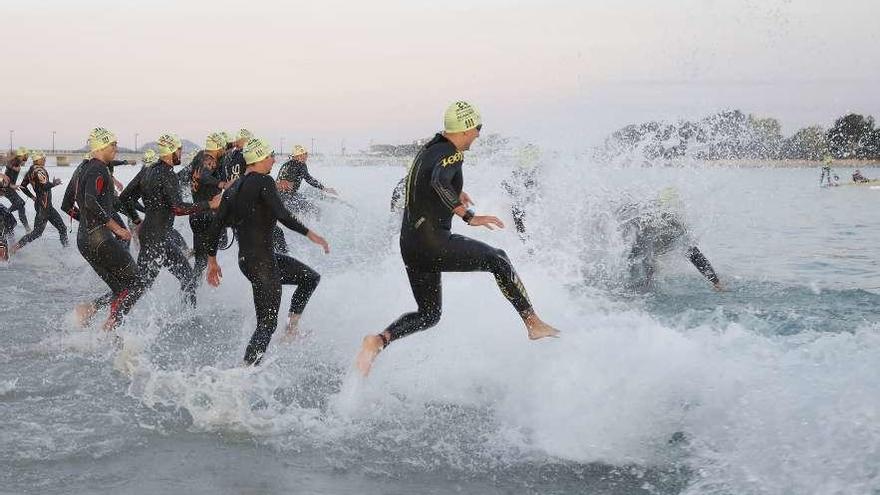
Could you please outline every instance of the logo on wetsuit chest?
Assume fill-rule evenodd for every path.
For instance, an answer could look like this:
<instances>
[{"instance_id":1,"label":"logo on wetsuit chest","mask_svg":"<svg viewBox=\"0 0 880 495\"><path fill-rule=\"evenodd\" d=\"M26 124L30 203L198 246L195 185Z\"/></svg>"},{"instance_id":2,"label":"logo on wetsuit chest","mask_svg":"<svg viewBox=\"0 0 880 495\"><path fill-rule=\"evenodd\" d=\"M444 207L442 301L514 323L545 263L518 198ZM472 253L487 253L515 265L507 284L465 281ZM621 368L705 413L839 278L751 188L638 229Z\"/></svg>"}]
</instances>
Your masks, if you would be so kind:
<instances>
[{"instance_id":1,"label":"logo on wetsuit chest","mask_svg":"<svg viewBox=\"0 0 880 495\"><path fill-rule=\"evenodd\" d=\"M446 167L446 166L454 164L463 160L463 154L460 150L454 154L445 158L441 162L441 166Z\"/></svg>"}]
</instances>

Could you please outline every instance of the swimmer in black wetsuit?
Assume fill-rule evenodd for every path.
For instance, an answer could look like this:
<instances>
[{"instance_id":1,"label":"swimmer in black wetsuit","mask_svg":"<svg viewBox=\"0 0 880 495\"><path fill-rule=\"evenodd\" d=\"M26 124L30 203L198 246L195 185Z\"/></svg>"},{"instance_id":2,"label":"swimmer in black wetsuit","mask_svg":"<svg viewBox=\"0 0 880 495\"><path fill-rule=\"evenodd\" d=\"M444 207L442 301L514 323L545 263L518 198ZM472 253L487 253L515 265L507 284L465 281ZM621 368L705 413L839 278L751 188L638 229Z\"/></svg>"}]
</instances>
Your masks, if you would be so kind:
<instances>
[{"instance_id":1,"label":"swimmer in black wetsuit","mask_svg":"<svg viewBox=\"0 0 880 495\"><path fill-rule=\"evenodd\" d=\"M471 226L485 226L490 229L503 228L503 223L497 217L477 215L466 207L473 203L464 191L462 170L463 154L480 134L482 124L479 112L467 102L454 102L447 110L444 118L445 132L438 134L421 149L410 169L407 177L405 210L401 227L400 242L401 252L418 310L401 316L380 334L365 336L355 364L363 375L368 374L375 357L392 341L436 325L441 316L441 273L449 272L491 271L502 293L515 308L525 323L530 339L557 336L559 332L541 320L533 309L525 289L504 251L472 239L451 233L451 221L454 214Z\"/></svg>"},{"instance_id":2,"label":"swimmer in black wetsuit","mask_svg":"<svg viewBox=\"0 0 880 495\"><path fill-rule=\"evenodd\" d=\"M232 142L233 146L223 157L220 163L221 169L221 180L231 185L237 179L244 174L247 166L243 156L243 148L248 141L252 138L252 133L243 127L238 133L235 140Z\"/></svg>"},{"instance_id":3,"label":"swimmer in black wetsuit","mask_svg":"<svg viewBox=\"0 0 880 495\"><path fill-rule=\"evenodd\" d=\"M52 188L62 183L59 179L50 179L45 167L45 155L37 151L32 157L33 165L22 183L22 190L27 191L28 184L34 188L33 198L36 212L34 227L32 231L21 238L12 249L13 254L30 242L40 237L43 233L47 223L51 223L59 233L60 242L65 248L68 244L68 236L67 229L59 213L52 204Z\"/></svg>"},{"instance_id":4,"label":"swimmer in black wetsuit","mask_svg":"<svg viewBox=\"0 0 880 495\"><path fill-rule=\"evenodd\" d=\"M180 187L172 167L181 163L182 142L176 135L164 134L158 140L160 161L150 167L143 168L127 186L120 197L121 202L131 205L140 198L144 199L145 217L138 230L138 235L141 248L138 258L138 266L145 288L151 286L162 267L167 268L181 282L181 290L185 293L188 303L194 306L196 302L196 283L186 255L178 244L173 241L173 224L175 216L195 214L219 206L220 194L216 195L210 202L186 203L181 200Z\"/></svg>"},{"instance_id":5,"label":"swimmer in black wetsuit","mask_svg":"<svg viewBox=\"0 0 880 495\"><path fill-rule=\"evenodd\" d=\"M92 158L78 167L66 191L62 209L78 220L77 246L80 252L93 269L111 289L110 314L104 324L104 330L111 330L116 327L143 293L143 287L134 261L118 239L129 240L132 234L112 218L113 204L113 182L106 164L115 158L117 151L116 136L105 128L96 128L91 131L88 140ZM86 323L100 305L106 304L103 296L93 303L77 306L77 314L81 323Z\"/></svg>"},{"instance_id":6,"label":"swimmer in black wetsuit","mask_svg":"<svg viewBox=\"0 0 880 495\"><path fill-rule=\"evenodd\" d=\"M0 261L8 261L9 256L8 249L8 244L9 240L13 234L17 222L12 214L4 205L0 204ZM4 174L0 174L0 195L4 194L6 189L10 187L10 179Z\"/></svg>"},{"instance_id":7,"label":"swimmer in black wetsuit","mask_svg":"<svg viewBox=\"0 0 880 495\"><path fill-rule=\"evenodd\" d=\"M14 153L11 159L7 162L5 170L5 175L9 178L11 186L5 189L5 195L11 202L11 211L17 211L19 219L27 231L30 232L31 228L26 216L25 202L17 192L20 189L16 186L22 166L28 161L29 151L23 147L19 147ZM29 191L24 194L30 195Z\"/></svg>"},{"instance_id":8,"label":"swimmer in black wetsuit","mask_svg":"<svg viewBox=\"0 0 880 495\"><path fill-rule=\"evenodd\" d=\"M631 247L627 256L629 268L628 287L638 292L645 292L652 289L657 262L657 257L673 251L680 251L713 286L714 290L723 291L723 286L712 266L693 241L683 220L680 212L681 204L677 191L673 188L665 188L660 194L657 200L646 205L636 204L628 204L618 209L617 214L621 232L625 242Z\"/></svg>"},{"instance_id":9,"label":"swimmer in black wetsuit","mask_svg":"<svg viewBox=\"0 0 880 495\"><path fill-rule=\"evenodd\" d=\"M533 145L527 145L520 153L518 166L512 173L509 179L502 181L501 185L512 199L511 210L515 228L519 235L521 241L526 242L528 238L525 224L526 210L536 202L538 185L537 178L537 169L540 150Z\"/></svg>"},{"instance_id":10,"label":"swimmer in black wetsuit","mask_svg":"<svg viewBox=\"0 0 880 495\"><path fill-rule=\"evenodd\" d=\"M309 174L306 163L308 159L308 153L304 146L296 144L289 160L282 165L277 177L277 187L283 203L296 215L300 216L306 213L317 213L318 209L313 202L309 200L299 192L303 180L313 187L333 196L338 196L337 190L326 187ZM273 232L276 252L286 253L288 251L283 232L277 225Z\"/></svg>"},{"instance_id":11,"label":"swimmer in black wetsuit","mask_svg":"<svg viewBox=\"0 0 880 495\"><path fill-rule=\"evenodd\" d=\"M265 140L253 138L245 145L244 154L248 165L246 174L223 193L223 200L212 229L207 279L212 286L218 286L222 275L216 256L219 234L224 227L230 226L235 230L239 245L239 268L251 283L257 320L257 327L247 347L244 358L245 365L257 365L266 351L276 327L283 285L293 284L298 286L292 297L286 336L295 338L301 316L320 279L320 275L305 264L291 257L274 252L272 244L272 231L277 222L305 236L312 242L320 246L328 253L329 247L326 240L300 223L283 205L277 191L275 182L269 174L275 161L271 147Z\"/></svg>"},{"instance_id":12,"label":"swimmer in black wetsuit","mask_svg":"<svg viewBox=\"0 0 880 495\"><path fill-rule=\"evenodd\" d=\"M277 186L284 204L296 214L302 214L308 212L314 212L318 209L298 191L303 181L315 188L333 196L338 196L336 189L326 187L309 173L307 165L308 152L303 145L295 145L288 161L282 165L277 178Z\"/></svg>"},{"instance_id":13,"label":"swimmer in black wetsuit","mask_svg":"<svg viewBox=\"0 0 880 495\"><path fill-rule=\"evenodd\" d=\"M207 201L221 193L226 184L220 180L220 172L219 164L226 151L226 136L222 133L216 132L207 136L205 149L197 154L190 165L190 175L187 180L194 202ZM194 264L193 269L195 283L198 285L205 270L210 250L210 239L211 229L216 213L214 209L189 215L189 221L193 235L193 244ZM225 240L221 239L220 242L225 244Z\"/></svg>"}]
</instances>

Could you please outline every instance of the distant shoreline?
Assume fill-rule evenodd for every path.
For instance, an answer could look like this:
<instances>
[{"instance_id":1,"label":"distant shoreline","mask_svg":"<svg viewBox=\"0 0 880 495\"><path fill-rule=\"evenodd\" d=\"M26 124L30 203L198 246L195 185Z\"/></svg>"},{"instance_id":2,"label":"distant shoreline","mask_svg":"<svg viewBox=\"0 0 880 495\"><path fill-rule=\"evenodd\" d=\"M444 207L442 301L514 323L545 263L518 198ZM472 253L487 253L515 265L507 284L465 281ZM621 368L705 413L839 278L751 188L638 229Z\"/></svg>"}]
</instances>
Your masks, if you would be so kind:
<instances>
[{"instance_id":1,"label":"distant shoreline","mask_svg":"<svg viewBox=\"0 0 880 495\"><path fill-rule=\"evenodd\" d=\"M796 160L778 160L744 159L731 159L729 160L705 160L696 162L703 165L726 168L820 168L824 165L824 161ZM840 160L834 159L831 165L832 168L863 168L880 167L880 160L848 159L842 159Z\"/></svg>"}]
</instances>

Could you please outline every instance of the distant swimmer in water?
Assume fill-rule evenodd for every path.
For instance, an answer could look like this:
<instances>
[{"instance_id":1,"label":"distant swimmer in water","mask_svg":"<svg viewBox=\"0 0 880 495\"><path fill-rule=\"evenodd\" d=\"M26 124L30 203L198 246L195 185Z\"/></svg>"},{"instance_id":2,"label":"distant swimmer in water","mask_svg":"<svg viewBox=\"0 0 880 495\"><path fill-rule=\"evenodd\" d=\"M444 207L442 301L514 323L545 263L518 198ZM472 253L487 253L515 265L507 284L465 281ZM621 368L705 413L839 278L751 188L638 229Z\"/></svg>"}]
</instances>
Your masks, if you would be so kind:
<instances>
[{"instance_id":1,"label":"distant swimmer in water","mask_svg":"<svg viewBox=\"0 0 880 495\"><path fill-rule=\"evenodd\" d=\"M444 132L439 133L420 150L408 172L405 195L405 206L400 235L400 249L418 311L402 315L379 334L364 337L355 364L364 377L368 374L377 355L393 341L434 326L439 322L442 308L441 291L441 276L443 272L462 272L485 271L492 272L501 292L517 311L525 324L530 339L557 336L559 332L539 318L528 297L525 288L504 251L470 238L451 233L452 217L457 216L472 227L503 228L503 224L496 216L476 215L468 206L474 203L463 189L463 154L479 136L482 128L481 116L475 107L465 101L457 101L446 110L444 118Z\"/></svg>"},{"instance_id":2,"label":"distant swimmer in water","mask_svg":"<svg viewBox=\"0 0 880 495\"><path fill-rule=\"evenodd\" d=\"M32 157L33 165L22 183L22 188L25 192L29 184L34 190L33 194L27 194L33 198L36 213L33 230L21 238L12 248L13 254L32 241L40 237L43 233L47 223L51 223L58 232L62 246L67 247L68 243L68 233L60 214L53 205L52 198L52 189L62 183L59 179L50 179L45 167L45 155L40 152L35 152Z\"/></svg>"},{"instance_id":3,"label":"distant swimmer in water","mask_svg":"<svg viewBox=\"0 0 880 495\"><path fill-rule=\"evenodd\" d=\"M302 262L274 251L272 231L277 222L306 237L313 243L322 247L325 253L329 253L329 245L325 239L299 222L283 204L277 190L275 180L269 175L275 161L274 152L266 140L253 138L244 147L243 154L247 167L244 175L240 176L225 192L210 233L207 281L214 287L220 284L222 272L216 260L220 232L229 225L235 232L239 247L238 262L241 271L251 283L257 322L257 326L245 351L244 361L245 365L259 365L276 329L283 285L297 285L296 289L291 299L286 337L295 337L299 330L300 317L320 281L320 275Z\"/></svg>"},{"instance_id":4,"label":"distant swimmer in water","mask_svg":"<svg viewBox=\"0 0 880 495\"><path fill-rule=\"evenodd\" d=\"M529 144L520 151L518 162L509 179L502 181L501 185L510 197L512 201L511 206L511 212L516 230L520 238L525 243L528 239L525 222L526 210L536 202L538 185L537 177L540 155L540 151L535 145Z\"/></svg>"},{"instance_id":5,"label":"distant swimmer in water","mask_svg":"<svg viewBox=\"0 0 880 495\"><path fill-rule=\"evenodd\" d=\"M866 183L871 181L872 180L868 178L863 175L859 169L856 169L852 175L852 181L855 183Z\"/></svg>"},{"instance_id":6,"label":"distant swimmer in water","mask_svg":"<svg viewBox=\"0 0 880 495\"><path fill-rule=\"evenodd\" d=\"M692 240L680 212L681 205L678 193L673 187L662 190L658 199L648 204L630 204L618 209L617 215L624 240L630 247L628 257L630 288L640 291L652 290L658 256L677 250L682 251L689 260L716 290L723 290L723 286L711 265Z\"/></svg>"},{"instance_id":7,"label":"distant swimmer in water","mask_svg":"<svg viewBox=\"0 0 880 495\"><path fill-rule=\"evenodd\" d=\"M821 171L819 183L820 187L835 187L839 185L839 177L835 174L833 174L831 166L832 164L832 159L830 156L826 156L823 161L823 165Z\"/></svg>"}]
</instances>

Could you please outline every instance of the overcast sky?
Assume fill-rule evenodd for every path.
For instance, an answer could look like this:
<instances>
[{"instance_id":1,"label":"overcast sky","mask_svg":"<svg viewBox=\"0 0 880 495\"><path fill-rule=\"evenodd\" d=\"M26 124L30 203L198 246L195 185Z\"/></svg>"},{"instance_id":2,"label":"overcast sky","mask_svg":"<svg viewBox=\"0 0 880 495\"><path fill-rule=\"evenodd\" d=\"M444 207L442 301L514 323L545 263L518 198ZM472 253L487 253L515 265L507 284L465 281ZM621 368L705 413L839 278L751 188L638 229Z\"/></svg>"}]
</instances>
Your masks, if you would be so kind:
<instances>
[{"instance_id":1,"label":"overcast sky","mask_svg":"<svg viewBox=\"0 0 880 495\"><path fill-rule=\"evenodd\" d=\"M1 0L0 53L5 64L0 83L0 131L15 130L15 146L49 147L54 129L57 147L81 147L91 126L103 125L118 133L122 146L132 146L136 132L142 144L168 130L201 143L210 130L234 131L243 126L278 143L283 136L286 146L316 138L320 150L338 149L343 138L351 151L375 142L401 143L430 134L442 127L442 111L452 99L469 99L482 110L486 129L565 148L594 142L620 126L644 120L696 117L727 107L781 119L787 134L808 123L825 124L848 110L880 116L880 0L652 0L604 1L396 0L350 1L224 0Z\"/></svg>"}]
</instances>

